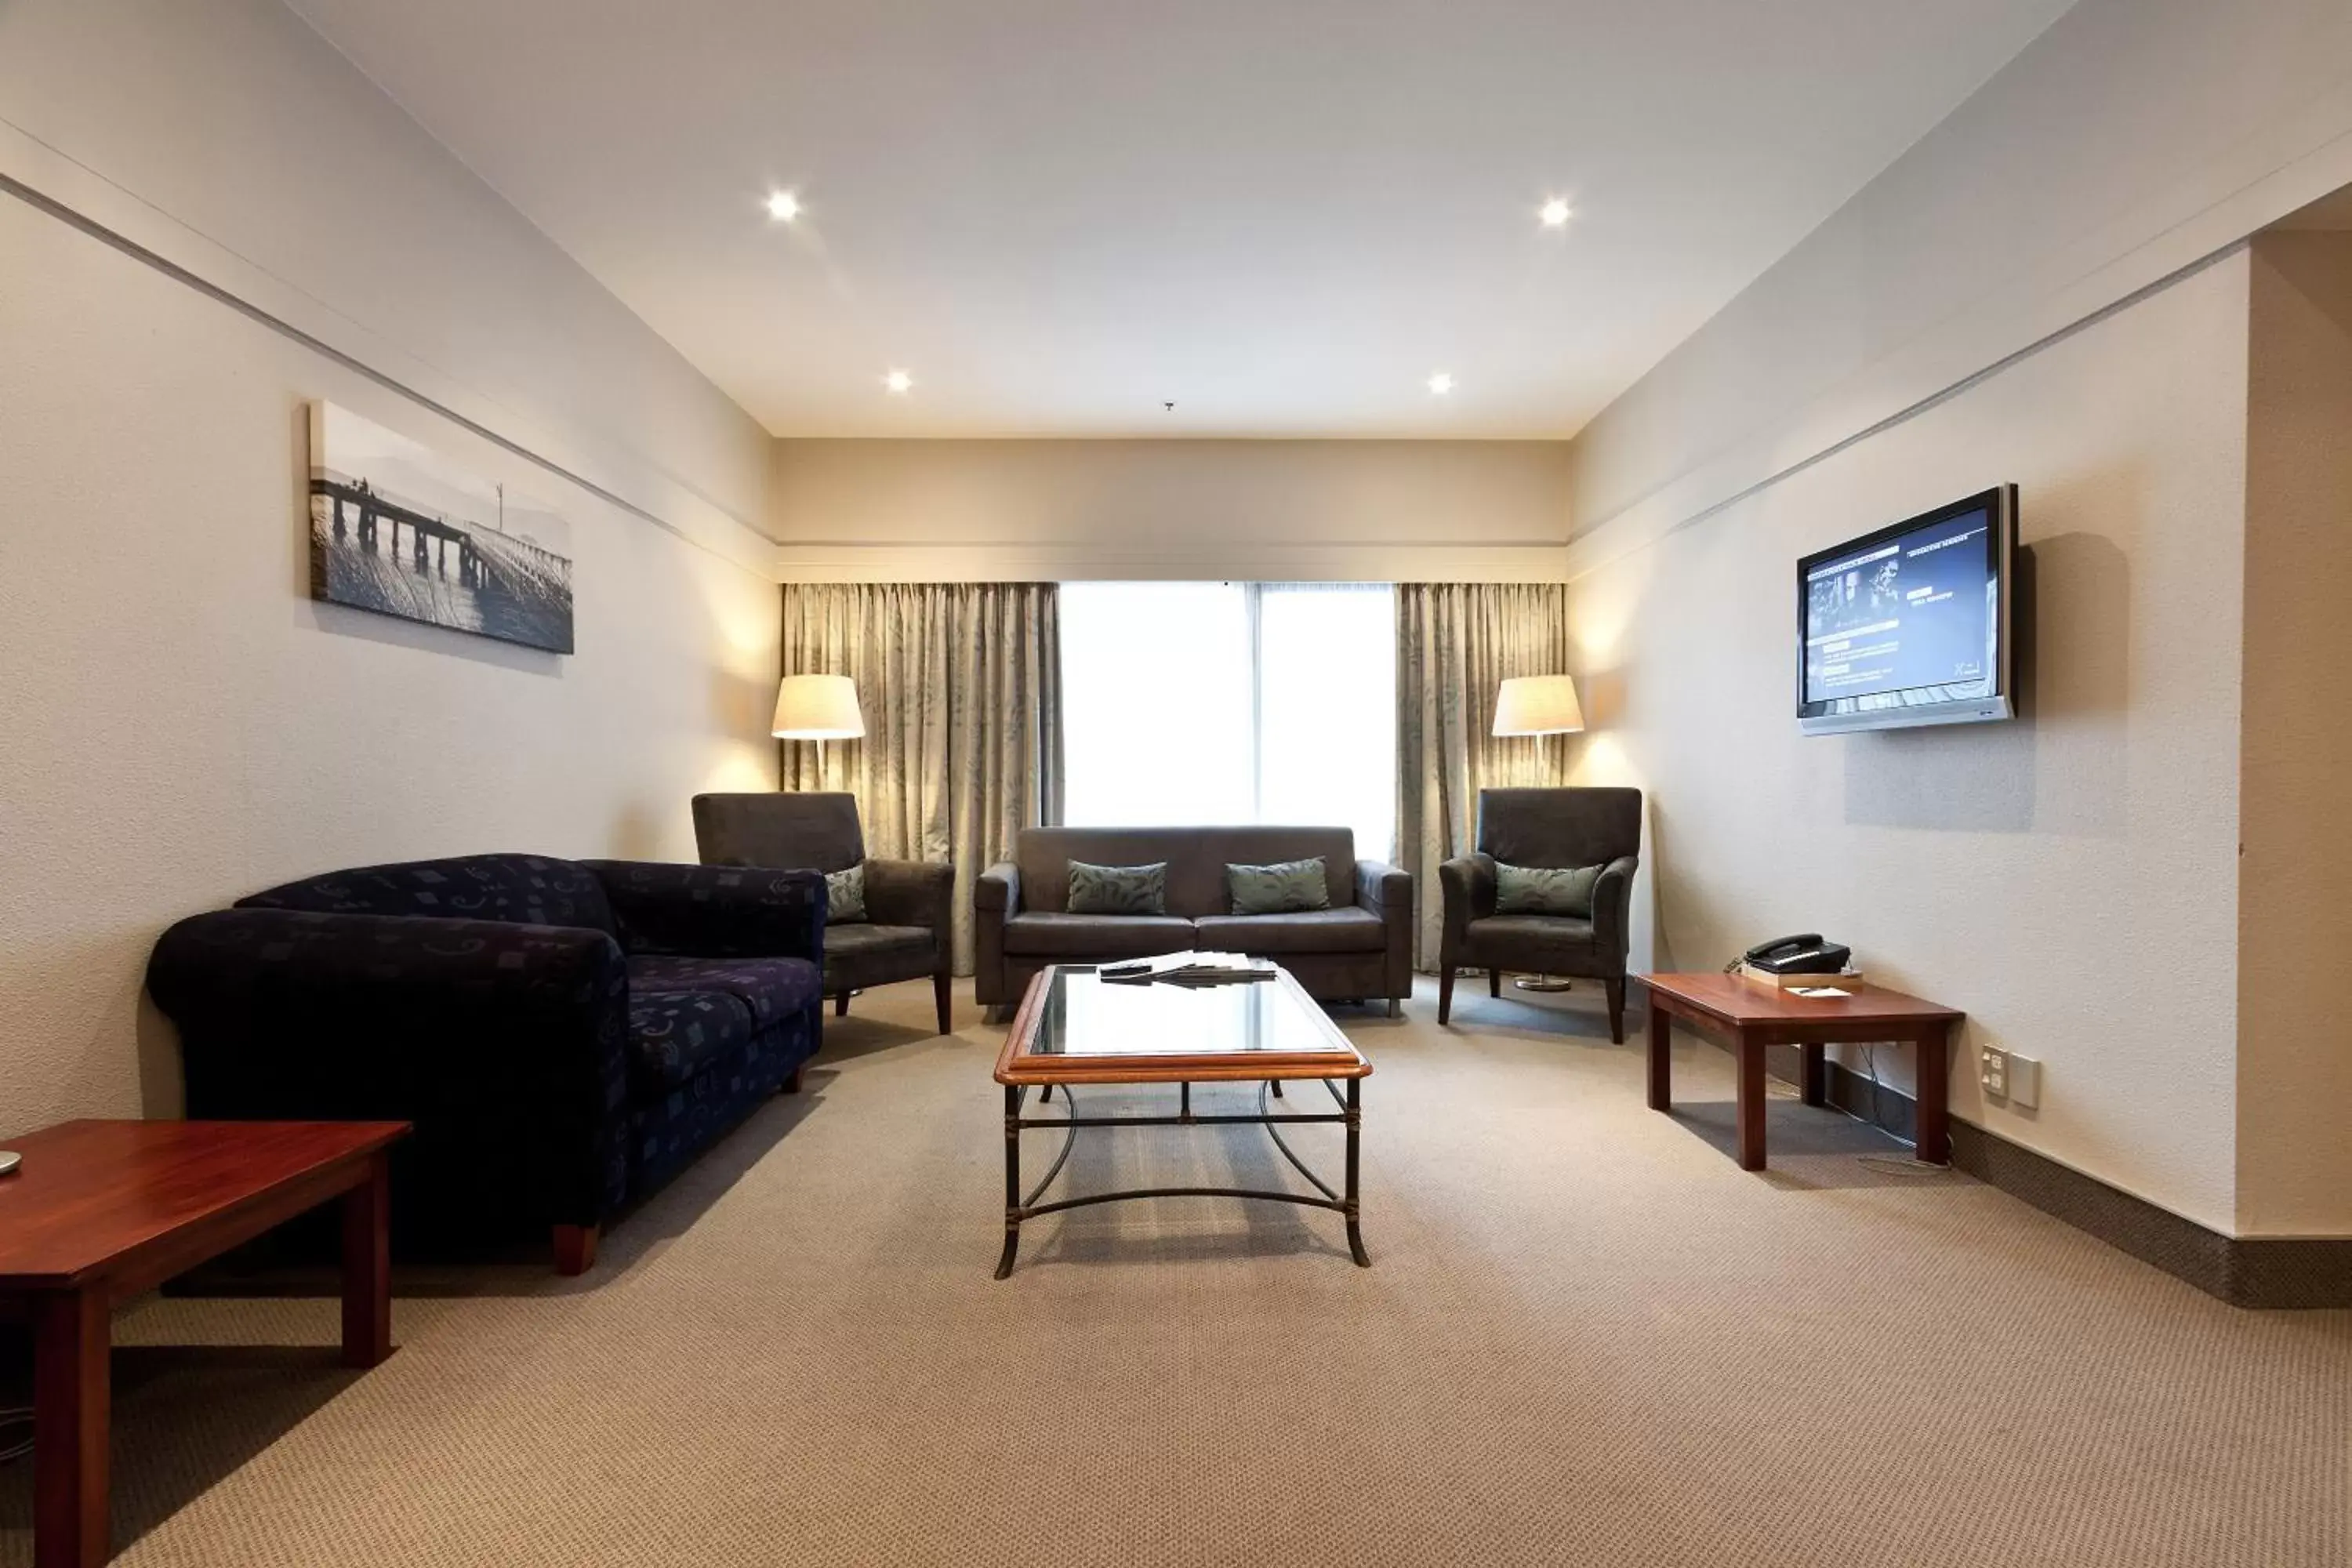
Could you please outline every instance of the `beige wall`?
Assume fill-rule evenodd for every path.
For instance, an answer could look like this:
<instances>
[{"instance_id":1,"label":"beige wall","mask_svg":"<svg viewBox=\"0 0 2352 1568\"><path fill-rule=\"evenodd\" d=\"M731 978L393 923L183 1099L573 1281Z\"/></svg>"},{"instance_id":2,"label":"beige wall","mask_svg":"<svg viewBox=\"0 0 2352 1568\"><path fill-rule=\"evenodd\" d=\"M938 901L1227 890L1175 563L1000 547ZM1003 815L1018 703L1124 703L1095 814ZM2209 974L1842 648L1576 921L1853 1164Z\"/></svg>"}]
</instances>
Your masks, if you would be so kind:
<instances>
[{"instance_id":1,"label":"beige wall","mask_svg":"<svg viewBox=\"0 0 2352 1568\"><path fill-rule=\"evenodd\" d=\"M168 1113L178 1105L174 1052L140 998L147 949L167 921L289 876L370 860L496 848L691 858L687 797L698 788L772 785L776 760L764 724L777 658L774 591L757 540L729 514L762 506L766 439L555 253L275 5L126 5L0 6L0 1135L75 1114ZM562 507L572 523L578 654L561 658L322 605L307 599L302 496L307 400L328 397ZM613 489L609 500L428 409L337 356L352 353ZM371 247L305 240L306 215L376 205L415 219ZM195 285L82 226L141 232L200 276ZM245 309L329 333L323 353Z\"/></svg>"},{"instance_id":2,"label":"beige wall","mask_svg":"<svg viewBox=\"0 0 2352 1568\"><path fill-rule=\"evenodd\" d=\"M1613 549L1671 529L1865 432L2352 180L2352 8L2339 0L2078 0L2044 35L1586 427L1577 442L1573 521L1579 533L1618 523Z\"/></svg>"},{"instance_id":3,"label":"beige wall","mask_svg":"<svg viewBox=\"0 0 2352 1568\"><path fill-rule=\"evenodd\" d=\"M1556 579L1567 528L1568 456L1565 443L1415 441L1081 440L787 440L777 443L770 515L788 580L1253 578L1280 580Z\"/></svg>"},{"instance_id":4,"label":"beige wall","mask_svg":"<svg viewBox=\"0 0 2352 1568\"><path fill-rule=\"evenodd\" d=\"M2310 994L2239 980L2241 828L2242 746L2247 830L2281 845L2340 753L2342 729L2273 739L2282 705L2266 613L2315 633L2323 614L2313 584L2240 584L2312 543L2313 503L2264 498L2304 482L2248 473L2250 298L2258 286L2247 237L2352 180L2352 12L2336 0L2084 0L1575 438L1570 578L1595 690L1582 775L1640 781L1653 792L1660 959L1702 965L1787 926L1845 932L1874 967L1971 1011L1971 1029L2047 1062L2041 1111L1983 1103L1969 1062L1954 1073L1959 1115L2221 1231L2352 1235L2352 1189L2317 1104L2343 1102L2343 1050L2308 1031ZM2041 585L2034 714L2008 726L1801 740L1790 717L1788 570L1804 551L2000 479L2018 480ZM2339 871L2316 867L2254 892L2247 919L2266 931L2308 919L2276 952L2304 955L2334 941L2318 906ZM2255 395L2254 447L2316 445L2329 426L2272 420L2260 406L2293 375L2305 393L2336 374L2318 345ZM2252 1080L2274 1074L2302 1104L2256 1105Z\"/></svg>"},{"instance_id":5,"label":"beige wall","mask_svg":"<svg viewBox=\"0 0 2352 1568\"><path fill-rule=\"evenodd\" d=\"M675 529L763 570L773 564L761 526L770 444L768 434L277 0L10 0L0 7L0 179L17 183L604 489Z\"/></svg>"},{"instance_id":6,"label":"beige wall","mask_svg":"<svg viewBox=\"0 0 2352 1568\"><path fill-rule=\"evenodd\" d=\"M1969 1013L1963 1056L1990 1039L2045 1062L2042 1109L2028 1113L1985 1103L1966 1064L1953 1074L1956 1114L2194 1219L2226 1231L2234 1221L2234 904L2246 261L2242 250L1865 442L1574 581L1570 605L1594 721L1575 764L1580 782L1639 784L1651 793L1657 957L1662 968L1712 969L1769 934L1817 929L1851 942L1872 974ZM2006 479L2019 483L2036 603L2029 715L2010 724L1804 738L1793 720L1792 564L1803 553ZM1912 1088L1911 1065L1887 1050L1875 1064L1895 1088Z\"/></svg>"},{"instance_id":7,"label":"beige wall","mask_svg":"<svg viewBox=\"0 0 2352 1568\"><path fill-rule=\"evenodd\" d=\"M2352 963L2352 721L2337 690L2352 657L2352 233L2294 233L2260 236L2253 246L2243 655L2245 725L2242 750L2238 1104L2239 1230L2257 1236L2352 1234L2352 1143L2342 1125L2352 1099L2352 1025L2342 1010L2344 978Z\"/></svg>"}]
</instances>

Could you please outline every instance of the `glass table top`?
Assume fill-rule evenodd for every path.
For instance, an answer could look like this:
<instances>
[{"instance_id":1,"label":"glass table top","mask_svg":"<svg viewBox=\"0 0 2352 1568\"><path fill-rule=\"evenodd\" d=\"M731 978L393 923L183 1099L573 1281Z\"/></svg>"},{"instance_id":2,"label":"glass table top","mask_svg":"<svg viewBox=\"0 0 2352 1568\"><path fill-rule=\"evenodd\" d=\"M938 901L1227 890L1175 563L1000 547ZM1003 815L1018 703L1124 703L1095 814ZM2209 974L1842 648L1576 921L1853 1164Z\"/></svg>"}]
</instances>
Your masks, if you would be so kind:
<instances>
[{"instance_id":1,"label":"glass table top","mask_svg":"<svg viewBox=\"0 0 2352 1568\"><path fill-rule=\"evenodd\" d=\"M1352 1056L1355 1050L1318 1007L1286 975L1276 979L1195 987L1163 983L1121 984L1103 981L1089 966L1055 966L1019 1055L1032 1057Z\"/></svg>"}]
</instances>

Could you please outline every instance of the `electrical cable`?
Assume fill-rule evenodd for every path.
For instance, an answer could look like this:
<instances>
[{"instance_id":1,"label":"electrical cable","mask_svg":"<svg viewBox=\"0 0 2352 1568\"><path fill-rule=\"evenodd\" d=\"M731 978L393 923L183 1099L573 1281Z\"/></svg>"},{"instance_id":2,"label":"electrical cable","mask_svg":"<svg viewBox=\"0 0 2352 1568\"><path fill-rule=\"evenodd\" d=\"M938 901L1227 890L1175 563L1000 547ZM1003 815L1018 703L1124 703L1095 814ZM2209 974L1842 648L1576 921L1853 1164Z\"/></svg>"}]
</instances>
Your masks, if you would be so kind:
<instances>
[{"instance_id":1,"label":"electrical cable","mask_svg":"<svg viewBox=\"0 0 2352 1568\"><path fill-rule=\"evenodd\" d=\"M34 1411L29 1407L0 1407L0 1432L17 1426L30 1427L34 1419ZM35 1445L33 1436L29 1433L18 1442L0 1445L0 1463L8 1462L31 1452Z\"/></svg>"}]
</instances>

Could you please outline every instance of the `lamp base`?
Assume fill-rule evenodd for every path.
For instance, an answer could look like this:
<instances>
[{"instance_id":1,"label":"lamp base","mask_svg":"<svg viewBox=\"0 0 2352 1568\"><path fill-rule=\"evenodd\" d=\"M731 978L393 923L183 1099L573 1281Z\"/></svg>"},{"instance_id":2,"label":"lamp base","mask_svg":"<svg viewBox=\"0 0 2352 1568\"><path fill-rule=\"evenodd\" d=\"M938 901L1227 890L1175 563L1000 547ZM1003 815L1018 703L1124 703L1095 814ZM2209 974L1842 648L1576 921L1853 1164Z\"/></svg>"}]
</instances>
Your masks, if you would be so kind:
<instances>
[{"instance_id":1,"label":"lamp base","mask_svg":"<svg viewBox=\"0 0 2352 1568\"><path fill-rule=\"evenodd\" d=\"M1513 982L1515 988L1528 992L1543 993L1565 992L1572 989L1572 982L1568 979L1543 975L1517 977Z\"/></svg>"},{"instance_id":2,"label":"lamp base","mask_svg":"<svg viewBox=\"0 0 2352 1568\"><path fill-rule=\"evenodd\" d=\"M21 1162L21 1157L17 1152L7 1151L0 1151L0 1175L5 1175L17 1170Z\"/></svg>"}]
</instances>

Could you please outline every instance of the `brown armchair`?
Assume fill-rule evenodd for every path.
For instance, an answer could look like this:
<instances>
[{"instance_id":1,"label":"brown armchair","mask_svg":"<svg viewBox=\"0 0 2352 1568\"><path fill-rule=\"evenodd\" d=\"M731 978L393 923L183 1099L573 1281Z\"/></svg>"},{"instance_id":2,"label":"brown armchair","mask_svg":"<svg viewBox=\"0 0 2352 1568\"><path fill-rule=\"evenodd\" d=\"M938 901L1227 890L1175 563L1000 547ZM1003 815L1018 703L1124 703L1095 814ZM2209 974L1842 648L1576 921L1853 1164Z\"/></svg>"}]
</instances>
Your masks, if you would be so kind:
<instances>
[{"instance_id":1,"label":"brown armchair","mask_svg":"<svg viewBox=\"0 0 2352 1568\"><path fill-rule=\"evenodd\" d=\"M1439 1022L1448 1022L1456 966L1486 967L1491 994L1499 996L1502 973L1510 970L1598 979L1605 990L1612 1040L1622 1044L1631 883L1638 860L1642 802L1640 791L1628 788L1504 788L1481 791L1475 853L1444 862L1439 870L1444 912L1441 936ZM1605 867L1594 886L1591 917L1496 913L1496 862L1537 868Z\"/></svg>"},{"instance_id":2,"label":"brown armchair","mask_svg":"<svg viewBox=\"0 0 2352 1568\"><path fill-rule=\"evenodd\" d=\"M929 974L933 982L939 1031L950 1032L953 869L949 864L866 858L855 797L845 792L698 794L692 803L699 857L707 864L837 872L863 864L866 921L827 924L824 936L824 989L834 1000L836 1017L846 1014L852 991Z\"/></svg>"}]
</instances>

